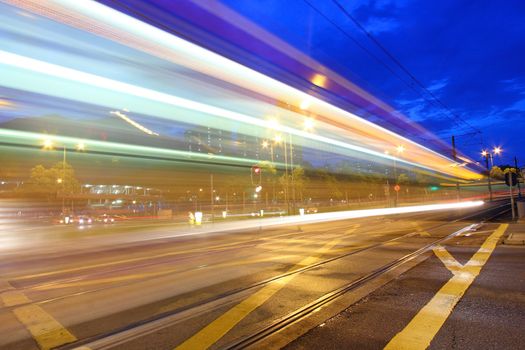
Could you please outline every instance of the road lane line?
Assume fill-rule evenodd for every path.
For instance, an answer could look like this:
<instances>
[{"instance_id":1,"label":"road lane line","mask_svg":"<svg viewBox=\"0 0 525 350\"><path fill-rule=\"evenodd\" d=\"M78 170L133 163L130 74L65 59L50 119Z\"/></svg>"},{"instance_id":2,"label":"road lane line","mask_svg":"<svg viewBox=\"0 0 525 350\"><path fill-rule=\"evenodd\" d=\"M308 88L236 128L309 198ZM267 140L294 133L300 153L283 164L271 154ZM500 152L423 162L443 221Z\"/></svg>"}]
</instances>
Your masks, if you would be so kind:
<instances>
[{"instance_id":1,"label":"road lane line","mask_svg":"<svg viewBox=\"0 0 525 350\"><path fill-rule=\"evenodd\" d=\"M433 249L434 254L439 258L444 265L451 273L456 274L459 272L461 272L464 267L465 266L460 263L442 246L438 246Z\"/></svg>"},{"instance_id":2,"label":"road lane line","mask_svg":"<svg viewBox=\"0 0 525 350\"><path fill-rule=\"evenodd\" d=\"M3 292L0 296L4 305L7 307L30 303L31 301L21 292L17 290L11 290L9 291Z\"/></svg>"},{"instance_id":3,"label":"road lane line","mask_svg":"<svg viewBox=\"0 0 525 350\"><path fill-rule=\"evenodd\" d=\"M215 343L227 333L236 325L248 315L264 303L293 279L297 275L289 275L273 282L265 286L238 304L233 307L213 321L197 333L175 348L178 350L183 350L206 349ZM310 256L302 260L288 271L291 271L312 264L320 260L320 257L342 241L341 236L329 242L317 251L315 256Z\"/></svg>"},{"instance_id":4,"label":"road lane line","mask_svg":"<svg viewBox=\"0 0 525 350\"><path fill-rule=\"evenodd\" d=\"M461 298L480 272L482 268L489 258L496 247L498 241L505 232L509 224L501 224L485 241L478 250L464 266L458 263L461 267L454 264L454 269L459 269L454 275L419 312L402 331L395 335L384 349L391 350L417 350L426 349L430 344L432 340L445 322ZM451 258L440 252L438 258L445 257L448 264Z\"/></svg>"},{"instance_id":5,"label":"road lane line","mask_svg":"<svg viewBox=\"0 0 525 350\"><path fill-rule=\"evenodd\" d=\"M22 304L26 305L14 308L12 311L16 317L29 331L38 345L43 350L48 350L77 340L77 338L72 334L55 319L38 305L30 304L31 300L21 292L16 290L12 290L0 294L0 298L5 306L14 306Z\"/></svg>"}]
</instances>

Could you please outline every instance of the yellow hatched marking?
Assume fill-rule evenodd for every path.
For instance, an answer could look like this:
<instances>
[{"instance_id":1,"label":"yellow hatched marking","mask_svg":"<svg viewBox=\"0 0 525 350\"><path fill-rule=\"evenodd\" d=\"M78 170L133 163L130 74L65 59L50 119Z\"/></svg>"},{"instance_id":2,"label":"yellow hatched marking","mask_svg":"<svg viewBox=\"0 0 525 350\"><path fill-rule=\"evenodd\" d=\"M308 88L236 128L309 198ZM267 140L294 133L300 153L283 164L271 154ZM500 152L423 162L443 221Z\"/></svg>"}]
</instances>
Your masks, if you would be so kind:
<instances>
[{"instance_id":1,"label":"yellow hatched marking","mask_svg":"<svg viewBox=\"0 0 525 350\"><path fill-rule=\"evenodd\" d=\"M22 292L15 290L10 290L12 291L8 291L1 294L1 298L4 305L8 307L13 306L29 303L30 303L30 301Z\"/></svg>"},{"instance_id":2,"label":"yellow hatched marking","mask_svg":"<svg viewBox=\"0 0 525 350\"><path fill-rule=\"evenodd\" d=\"M438 292L419 312L404 329L395 336L387 345L384 349L393 350L420 350L428 348L430 343L451 313L453 309L477 276L489 258L496 246L498 241L507 229L508 224L502 224L489 236L478 250L464 266L451 260L455 260L447 251L448 255L439 250L437 254L441 261L446 261L445 266L453 268L454 275Z\"/></svg>"},{"instance_id":3,"label":"yellow hatched marking","mask_svg":"<svg viewBox=\"0 0 525 350\"><path fill-rule=\"evenodd\" d=\"M175 348L181 350L207 349L221 338L249 314L264 303L295 277L295 275L290 275L273 282L267 285L244 300L213 321L193 336ZM338 238L329 242L316 252L316 256L311 256L302 260L289 270L291 271L300 267L312 264L320 260L320 256L326 253L340 242L342 238Z\"/></svg>"},{"instance_id":4,"label":"yellow hatched marking","mask_svg":"<svg viewBox=\"0 0 525 350\"><path fill-rule=\"evenodd\" d=\"M46 350L51 349L64 344L72 342L78 339L73 335L56 320L39 306L33 304L29 304L31 301L20 291L13 290L1 294L0 297L5 306L14 306L22 304L27 304L23 306L17 307L12 310L17 319L27 328L37 343L41 350Z\"/></svg>"},{"instance_id":5,"label":"yellow hatched marking","mask_svg":"<svg viewBox=\"0 0 525 350\"><path fill-rule=\"evenodd\" d=\"M435 248L434 247L433 251L435 255L439 258L446 268L454 274L461 272L464 267L464 265L463 265L456 260L445 248L441 246L439 246Z\"/></svg>"}]
</instances>

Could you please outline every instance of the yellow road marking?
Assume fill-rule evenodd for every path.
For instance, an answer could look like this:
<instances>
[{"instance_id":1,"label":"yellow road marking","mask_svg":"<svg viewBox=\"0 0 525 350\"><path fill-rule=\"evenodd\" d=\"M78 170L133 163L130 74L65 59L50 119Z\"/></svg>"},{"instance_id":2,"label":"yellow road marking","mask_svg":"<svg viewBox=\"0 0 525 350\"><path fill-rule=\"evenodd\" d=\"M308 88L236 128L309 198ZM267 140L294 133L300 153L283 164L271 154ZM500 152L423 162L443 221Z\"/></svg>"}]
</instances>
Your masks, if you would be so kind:
<instances>
[{"instance_id":1,"label":"yellow road marking","mask_svg":"<svg viewBox=\"0 0 525 350\"><path fill-rule=\"evenodd\" d=\"M454 275L438 292L419 312L404 329L395 336L387 345L384 349L393 350L405 349L416 350L426 349L465 292L477 276L495 248L499 239L503 235L509 224L502 224L489 236L478 250L464 266L456 262L452 262L451 258L455 260L447 251L448 255L439 250L437 254L441 261L446 261L445 265L453 267L453 271Z\"/></svg>"},{"instance_id":2,"label":"yellow road marking","mask_svg":"<svg viewBox=\"0 0 525 350\"><path fill-rule=\"evenodd\" d=\"M5 306L14 306L24 304L28 304L20 307L16 307L12 311L16 317L29 331L42 350L48 350L64 344L78 340L56 320L39 306L33 304L29 304L31 301L21 291L12 290L0 294L0 298Z\"/></svg>"},{"instance_id":3,"label":"yellow road marking","mask_svg":"<svg viewBox=\"0 0 525 350\"><path fill-rule=\"evenodd\" d=\"M433 251L435 255L439 258L446 268L454 274L455 274L461 271L464 267L464 265L463 265L456 260L445 248L441 246L439 246L435 248L434 247Z\"/></svg>"},{"instance_id":4,"label":"yellow road marking","mask_svg":"<svg viewBox=\"0 0 525 350\"><path fill-rule=\"evenodd\" d=\"M290 275L273 282L262 288L241 302L230 309L183 343L175 348L181 350L207 349L221 338L237 324L249 314L280 290L296 276ZM317 262L321 256L338 244L343 238L336 238L325 245L317 251L315 256L308 257L302 260L295 266L288 271L292 271L297 268Z\"/></svg>"},{"instance_id":5,"label":"yellow road marking","mask_svg":"<svg viewBox=\"0 0 525 350\"><path fill-rule=\"evenodd\" d=\"M30 303L30 301L22 292L15 290L11 290L6 292L5 292L0 295L4 305L8 307L13 306L29 303Z\"/></svg>"}]
</instances>

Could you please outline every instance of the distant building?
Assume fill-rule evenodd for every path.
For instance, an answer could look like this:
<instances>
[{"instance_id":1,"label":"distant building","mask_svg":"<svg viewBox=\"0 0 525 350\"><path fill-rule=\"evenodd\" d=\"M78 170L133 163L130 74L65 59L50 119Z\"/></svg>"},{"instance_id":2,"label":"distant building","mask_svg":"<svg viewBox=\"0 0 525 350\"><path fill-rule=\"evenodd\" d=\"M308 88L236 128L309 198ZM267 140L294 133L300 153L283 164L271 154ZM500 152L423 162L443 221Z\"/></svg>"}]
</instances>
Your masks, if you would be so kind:
<instances>
[{"instance_id":1,"label":"distant building","mask_svg":"<svg viewBox=\"0 0 525 350\"><path fill-rule=\"evenodd\" d=\"M263 147L263 139L256 136L245 135L208 127L196 126L184 133L186 147L189 152L211 154L258 160L272 160L272 147ZM293 154L293 159L288 159L288 163L293 160L293 165L298 165L302 164L303 156L302 147L298 145L293 145L290 151L289 145L287 150ZM284 163L284 148L282 144L273 146L273 161L280 163Z\"/></svg>"}]
</instances>

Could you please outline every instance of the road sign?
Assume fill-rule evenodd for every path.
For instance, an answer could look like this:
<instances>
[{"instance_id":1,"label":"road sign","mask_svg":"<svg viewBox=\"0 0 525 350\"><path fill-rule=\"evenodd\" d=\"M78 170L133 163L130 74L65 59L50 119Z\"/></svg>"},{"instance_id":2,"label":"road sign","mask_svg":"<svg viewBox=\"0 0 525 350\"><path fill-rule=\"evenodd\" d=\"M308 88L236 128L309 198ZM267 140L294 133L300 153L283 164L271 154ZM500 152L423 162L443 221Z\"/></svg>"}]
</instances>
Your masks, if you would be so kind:
<instances>
[{"instance_id":1,"label":"road sign","mask_svg":"<svg viewBox=\"0 0 525 350\"><path fill-rule=\"evenodd\" d=\"M517 174L515 173L508 172L505 176L505 181L506 185L510 187L511 186L516 186L518 181L517 176Z\"/></svg>"},{"instance_id":2,"label":"road sign","mask_svg":"<svg viewBox=\"0 0 525 350\"><path fill-rule=\"evenodd\" d=\"M400 186L399 185L395 185L394 188L395 191L398 192L400 191Z\"/></svg>"}]
</instances>

